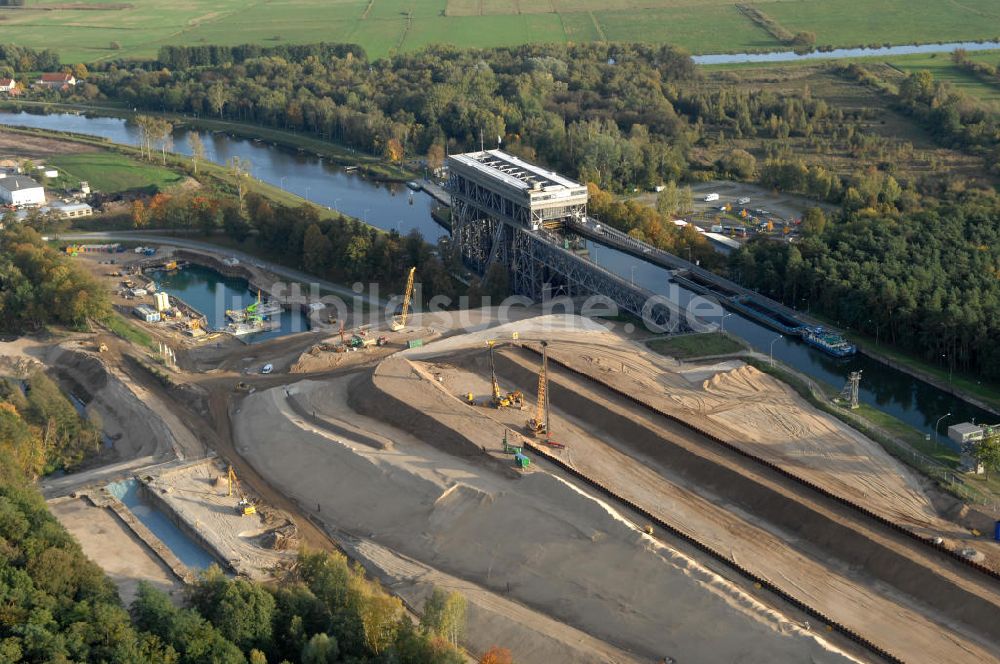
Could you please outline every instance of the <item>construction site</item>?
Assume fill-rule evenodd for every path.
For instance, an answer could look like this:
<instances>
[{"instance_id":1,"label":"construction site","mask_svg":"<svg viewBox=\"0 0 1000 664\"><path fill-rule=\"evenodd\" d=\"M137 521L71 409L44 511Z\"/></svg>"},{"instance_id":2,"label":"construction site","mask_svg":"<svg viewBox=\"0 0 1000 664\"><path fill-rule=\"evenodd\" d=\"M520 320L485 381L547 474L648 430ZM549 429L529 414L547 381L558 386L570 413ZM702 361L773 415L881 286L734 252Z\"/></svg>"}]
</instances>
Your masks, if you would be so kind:
<instances>
[{"instance_id":1,"label":"construction site","mask_svg":"<svg viewBox=\"0 0 1000 664\"><path fill-rule=\"evenodd\" d=\"M992 517L964 504L897 460L876 442L804 400L792 388L748 363L747 353L684 361L652 351L646 342L664 337L569 313L547 314L538 307L423 313L409 311L415 270L409 269L402 307L380 324L358 325L352 315L334 325L254 343L181 345L169 359L102 331L46 342L2 344L11 372L41 365L100 419L112 446L90 468L41 482L52 509L90 557L103 566L128 601L142 580L182 597L184 585L209 564L252 579L277 580L300 548L341 550L418 615L434 589L459 590L469 603L463 646L473 659L497 643L510 649L516 662L939 662L977 664L1000 661L1000 545L984 536ZM629 307L639 289L622 287L617 297ZM485 263L504 257L503 247L481 255ZM174 338L151 327L161 345ZM671 334L699 334L675 325Z\"/></svg>"}]
</instances>

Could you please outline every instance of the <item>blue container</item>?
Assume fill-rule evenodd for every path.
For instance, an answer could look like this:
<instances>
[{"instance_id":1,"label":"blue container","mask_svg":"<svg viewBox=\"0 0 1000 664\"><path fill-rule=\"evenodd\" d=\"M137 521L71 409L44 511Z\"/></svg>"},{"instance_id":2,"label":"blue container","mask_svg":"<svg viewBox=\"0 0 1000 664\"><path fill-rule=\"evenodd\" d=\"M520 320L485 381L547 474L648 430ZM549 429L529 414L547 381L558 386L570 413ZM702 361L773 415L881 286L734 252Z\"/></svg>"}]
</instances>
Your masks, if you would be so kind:
<instances>
[{"instance_id":1,"label":"blue container","mask_svg":"<svg viewBox=\"0 0 1000 664\"><path fill-rule=\"evenodd\" d=\"M995 526L994 539L999 542L1000 542L1000 520L998 520L995 524Z\"/></svg>"}]
</instances>

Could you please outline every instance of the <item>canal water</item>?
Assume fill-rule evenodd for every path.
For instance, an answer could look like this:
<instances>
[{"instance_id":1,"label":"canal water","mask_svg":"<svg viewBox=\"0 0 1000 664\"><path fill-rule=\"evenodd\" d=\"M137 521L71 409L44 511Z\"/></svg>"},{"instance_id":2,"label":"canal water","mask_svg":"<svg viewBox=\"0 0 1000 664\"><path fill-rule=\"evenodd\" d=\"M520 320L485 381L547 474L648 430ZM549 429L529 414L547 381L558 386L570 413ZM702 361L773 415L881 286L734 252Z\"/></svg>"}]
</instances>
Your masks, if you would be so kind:
<instances>
[{"instance_id":1,"label":"canal water","mask_svg":"<svg viewBox=\"0 0 1000 664\"><path fill-rule=\"evenodd\" d=\"M245 279L225 276L212 269L196 265L190 265L181 269L169 271L158 270L147 272L148 276L156 282L158 289L177 297L206 316L211 327L217 329L227 327L225 313L226 309L242 309L257 300L257 294L249 289L249 284ZM307 331L309 327L308 318L298 307L280 313L280 328L241 337L242 340L254 343L293 333Z\"/></svg>"},{"instance_id":2,"label":"canal water","mask_svg":"<svg viewBox=\"0 0 1000 664\"><path fill-rule=\"evenodd\" d=\"M161 511L143 499L139 491L139 482L133 478L107 485L108 491L126 505L139 521L144 525L173 552L182 563L194 571L205 569L217 561L210 554L185 533Z\"/></svg>"},{"instance_id":3,"label":"canal water","mask_svg":"<svg viewBox=\"0 0 1000 664\"><path fill-rule=\"evenodd\" d=\"M841 48L824 51L814 51L806 53L797 53L793 51L775 51L756 53L708 54L691 56L694 63L702 65L716 65L729 64L791 62L814 60L843 59L880 56L890 56L922 54L951 53L958 49L969 51L983 51L1000 49L1000 41L984 41L982 42L955 42L936 44L913 44L879 47Z\"/></svg>"},{"instance_id":4,"label":"canal water","mask_svg":"<svg viewBox=\"0 0 1000 664\"><path fill-rule=\"evenodd\" d=\"M429 215L435 201L424 192L412 192L405 184L377 182L354 172L350 172L314 154L301 152L260 141L230 136L224 133L179 128L174 130L168 151L191 156L190 135L196 132L203 141L206 160L223 165L235 156L250 163L250 172L253 177L309 200L318 205L343 212L385 230L397 229L402 235L416 228L428 241L434 242L447 233ZM97 117L71 113L43 114L0 112L0 123L98 136L116 143L138 146L141 137L138 128L132 123L120 118Z\"/></svg>"},{"instance_id":5,"label":"canal water","mask_svg":"<svg viewBox=\"0 0 1000 664\"><path fill-rule=\"evenodd\" d=\"M389 187L346 173L320 159L250 140L202 132L208 158L221 163L234 155L251 160L255 177L306 196L318 204L331 205L385 230L418 231L430 242L447 233L430 218L431 199L422 193L416 195L412 206L405 187ZM941 424L942 431L950 424L963 421L992 422L997 418L947 392L862 355L840 361L793 339L783 338L773 342L774 358L804 373L839 389L851 371L863 370L859 396L862 401L887 412L929 434L936 420L947 413L952 413ZM0 112L0 123L101 136L118 143L137 144L138 131L125 120L69 114L40 115L25 113ZM600 265L659 294L667 295L684 305L694 294L669 282L668 271L601 244L587 242L591 258ZM163 278L163 287L170 291L173 283L184 300L207 314L214 325L222 323L218 316L225 313L216 306L216 288L212 281L227 281L202 273L202 277L196 268ZM724 318L725 330L746 340L753 348L767 353L777 333L735 313ZM223 299L238 296L249 302L245 284L223 283ZM175 130L173 151L189 153L187 129ZM706 321L720 323L719 315Z\"/></svg>"}]
</instances>

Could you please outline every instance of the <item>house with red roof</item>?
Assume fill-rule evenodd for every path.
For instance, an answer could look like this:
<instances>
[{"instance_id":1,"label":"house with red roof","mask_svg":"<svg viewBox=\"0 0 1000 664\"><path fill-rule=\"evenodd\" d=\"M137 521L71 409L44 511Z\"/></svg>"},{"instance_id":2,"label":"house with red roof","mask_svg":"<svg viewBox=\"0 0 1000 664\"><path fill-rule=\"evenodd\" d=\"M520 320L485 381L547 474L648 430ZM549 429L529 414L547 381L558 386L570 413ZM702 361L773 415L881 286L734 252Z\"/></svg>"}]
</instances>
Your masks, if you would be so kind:
<instances>
[{"instance_id":1,"label":"house with red roof","mask_svg":"<svg viewBox=\"0 0 1000 664\"><path fill-rule=\"evenodd\" d=\"M64 90L77 85L77 80L72 74L66 73L58 72L56 73L44 73L34 83L36 87L44 87Z\"/></svg>"}]
</instances>

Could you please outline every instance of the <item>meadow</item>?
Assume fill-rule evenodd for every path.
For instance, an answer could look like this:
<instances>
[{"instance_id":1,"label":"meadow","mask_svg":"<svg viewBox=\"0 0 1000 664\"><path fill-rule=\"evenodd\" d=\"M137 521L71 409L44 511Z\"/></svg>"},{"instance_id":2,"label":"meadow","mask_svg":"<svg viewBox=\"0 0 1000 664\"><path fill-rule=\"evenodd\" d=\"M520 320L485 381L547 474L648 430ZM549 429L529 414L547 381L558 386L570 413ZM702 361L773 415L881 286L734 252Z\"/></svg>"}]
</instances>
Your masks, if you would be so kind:
<instances>
[{"instance_id":1,"label":"meadow","mask_svg":"<svg viewBox=\"0 0 1000 664\"><path fill-rule=\"evenodd\" d=\"M486 47L545 42L633 41L674 44L695 53L758 51L785 48L781 42L738 10L735 0L211 0L132 0L126 4L112 0L87 0L64 6L41 0L29 0L26 8L0 8L0 42L58 49L65 62L89 62L126 57L152 57L163 44L202 44L348 42L361 44L373 59L442 42L460 47ZM963 0L960 4L931 0L760 0L752 4L785 30L814 32L819 45L844 46L877 43L899 44L956 40L994 39L1000 36L1000 4L993 0Z\"/></svg>"},{"instance_id":2,"label":"meadow","mask_svg":"<svg viewBox=\"0 0 1000 664\"><path fill-rule=\"evenodd\" d=\"M61 155L48 159L47 163L60 171L60 176L54 184L66 188L77 188L80 181L87 181L93 190L108 193L113 193L140 189L152 193L164 190L181 182L183 176L167 168L152 164L135 160L127 156L112 152L88 152L82 153Z\"/></svg>"}]
</instances>

